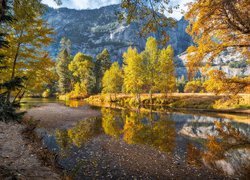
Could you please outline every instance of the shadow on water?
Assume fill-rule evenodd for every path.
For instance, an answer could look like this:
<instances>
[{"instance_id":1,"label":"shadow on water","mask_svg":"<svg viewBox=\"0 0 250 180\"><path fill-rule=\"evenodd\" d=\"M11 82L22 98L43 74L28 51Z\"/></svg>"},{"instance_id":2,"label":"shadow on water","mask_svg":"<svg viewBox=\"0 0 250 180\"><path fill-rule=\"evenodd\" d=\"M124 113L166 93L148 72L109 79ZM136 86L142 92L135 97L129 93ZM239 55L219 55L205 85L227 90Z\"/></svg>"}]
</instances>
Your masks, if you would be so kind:
<instances>
[{"instance_id":1,"label":"shadow on water","mask_svg":"<svg viewBox=\"0 0 250 180\"><path fill-rule=\"evenodd\" d=\"M94 118L85 119L77 122L75 126L67 129L56 129L54 133L45 135L44 138L45 145L52 150L59 154L59 162L71 175L77 179L81 177L116 178L130 178L134 177L143 178L147 177L152 178L172 178L171 173L175 177L184 177L191 174L192 177L196 177L196 174L213 178L220 177L229 176L233 178L246 177L250 171L250 128L249 124L230 120L226 118L220 118L212 116L198 114L185 114L172 112L166 113L146 112L138 110L132 111L125 109L121 110L110 108L93 108L100 109L102 116ZM75 102L67 106L74 107L83 106L83 104Z\"/></svg>"}]
</instances>

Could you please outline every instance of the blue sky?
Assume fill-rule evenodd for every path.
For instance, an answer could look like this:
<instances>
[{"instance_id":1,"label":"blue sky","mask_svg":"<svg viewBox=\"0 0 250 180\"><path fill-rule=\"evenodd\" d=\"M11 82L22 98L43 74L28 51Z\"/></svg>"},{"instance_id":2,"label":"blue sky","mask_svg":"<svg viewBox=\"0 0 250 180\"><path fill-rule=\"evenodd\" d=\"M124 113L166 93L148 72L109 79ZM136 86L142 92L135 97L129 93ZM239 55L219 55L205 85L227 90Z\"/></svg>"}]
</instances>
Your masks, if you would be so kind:
<instances>
[{"instance_id":1,"label":"blue sky","mask_svg":"<svg viewBox=\"0 0 250 180\"><path fill-rule=\"evenodd\" d=\"M117 4L121 1L119 0L62 0L63 4L61 6L57 6L54 0L42 0L43 3L48 5L51 7L57 8L62 7L66 7L72 9L93 9L98 8L109 5L113 4ZM177 4L179 3L181 7L180 9L186 10L186 8L185 4L193 0L171 0L173 4ZM179 9L178 11L171 15L171 16L177 18L175 19L179 19L183 16L182 15Z\"/></svg>"}]
</instances>

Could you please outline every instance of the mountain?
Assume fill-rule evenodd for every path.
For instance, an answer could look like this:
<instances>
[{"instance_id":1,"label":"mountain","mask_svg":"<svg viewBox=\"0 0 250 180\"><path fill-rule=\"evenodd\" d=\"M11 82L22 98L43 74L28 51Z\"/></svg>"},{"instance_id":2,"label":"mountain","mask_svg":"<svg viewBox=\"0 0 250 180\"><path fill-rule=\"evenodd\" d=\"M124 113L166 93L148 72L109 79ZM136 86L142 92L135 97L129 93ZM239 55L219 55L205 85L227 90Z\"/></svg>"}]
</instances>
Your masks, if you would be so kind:
<instances>
[{"instance_id":1,"label":"mountain","mask_svg":"<svg viewBox=\"0 0 250 180\"><path fill-rule=\"evenodd\" d=\"M139 31L139 27L137 23L128 24L118 22L116 12L120 10L120 5L111 5L99 9L87 10L77 10L64 8L56 9L49 8L44 18L47 20L51 27L55 29L54 42L49 49L50 54L54 57L58 54L59 44L61 38L65 36L71 40L72 44L72 53L74 54L80 51L90 55L95 56L105 48L106 48L110 51L113 61L122 61L122 53L130 46L137 47L139 51L143 50L145 45L145 40L139 37L138 33ZM177 22L177 26L167 30L170 36L170 43L173 47L175 51L175 54L179 54L185 51L188 46L192 43L192 39L185 31L188 22L183 19Z\"/></svg>"},{"instance_id":2,"label":"mountain","mask_svg":"<svg viewBox=\"0 0 250 180\"><path fill-rule=\"evenodd\" d=\"M227 75L228 77L239 76L243 77L248 76L250 75L250 67L247 63L247 58L243 56L240 52L235 51L235 49L231 47L229 47L218 55L218 56L213 59L213 61L212 65L209 69L215 69L224 71ZM178 77L185 76L187 79L187 71L188 71L186 66L187 62L187 53L185 52L181 54L179 54L176 58L176 73ZM198 76L202 71L202 66L199 71Z\"/></svg>"},{"instance_id":3,"label":"mountain","mask_svg":"<svg viewBox=\"0 0 250 180\"><path fill-rule=\"evenodd\" d=\"M120 5L112 5L97 9L87 10L79 10L64 8L57 9L49 8L44 18L55 31L56 32L53 36L54 42L48 49L52 57L56 57L59 49L59 43L62 37L66 37L70 39L72 43L72 56L78 52L82 52L94 57L105 48L107 48L111 55L112 61L118 61L121 65L122 59L122 54L126 51L129 46L137 47L140 52L145 48L145 39L139 37L138 33L139 31L139 26L136 22L129 25L124 22L120 24L115 13L120 10ZM188 24L188 22L183 18L178 21L176 26L171 28L166 29L170 37L170 41L169 42L175 50L176 60L176 73L178 77L184 76L187 77L187 71L186 64L187 60L185 51L187 47L193 44L192 39L186 32L185 30ZM229 49L229 50L222 52L215 60L215 62L212 68L224 70L229 76L246 76L250 74L250 68L246 63L246 58L243 58L241 54L236 53Z\"/></svg>"}]
</instances>

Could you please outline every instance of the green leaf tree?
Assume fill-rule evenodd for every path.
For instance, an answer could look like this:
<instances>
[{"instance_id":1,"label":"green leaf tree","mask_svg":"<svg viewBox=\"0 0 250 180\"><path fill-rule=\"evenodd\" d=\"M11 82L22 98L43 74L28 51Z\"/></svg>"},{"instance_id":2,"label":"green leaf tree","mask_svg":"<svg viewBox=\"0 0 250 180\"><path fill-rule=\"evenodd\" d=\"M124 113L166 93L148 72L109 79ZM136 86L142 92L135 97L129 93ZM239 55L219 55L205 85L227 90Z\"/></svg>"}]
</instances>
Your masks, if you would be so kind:
<instances>
[{"instance_id":1,"label":"green leaf tree","mask_svg":"<svg viewBox=\"0 0 250 180\"><path fill-rule=\"evenodd\" d=\"M93 58L84 54L79 52L79 53L76 54L74 58L71 62L68 67L69 69L72 73L75 78L76 82L76 86L78 92L81 92L81 95L85 95L83 96L90 95L94 90L96 81L95 78L94 71L94 67Z\"/></svg>"}]
</instances>

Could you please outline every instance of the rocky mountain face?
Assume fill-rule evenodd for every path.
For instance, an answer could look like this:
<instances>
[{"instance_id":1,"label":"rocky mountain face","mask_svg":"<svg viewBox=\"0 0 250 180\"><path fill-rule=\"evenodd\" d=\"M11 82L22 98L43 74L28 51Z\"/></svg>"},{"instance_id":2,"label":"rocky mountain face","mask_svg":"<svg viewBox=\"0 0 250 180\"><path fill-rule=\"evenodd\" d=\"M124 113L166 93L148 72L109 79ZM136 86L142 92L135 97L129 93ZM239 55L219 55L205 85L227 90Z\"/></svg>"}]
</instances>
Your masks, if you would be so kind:
<instances>
[{"instance_id":1,"label":"rocky mountain face","mask_svg":"<svg viewBox=\"0 0 250 180\"><path fill-rule=\"evenodd\" d=\"M228 77L239 76L243 77L245 76L249 76L250 74L250 67L247 63L247 60L241 53L237 52L232 48L226 48L228 49L224 51L219 54L213 61L212 65L210 69L215 69L224 71L227 75ZM176 66L177 72L176 72L178 77L183 76L187 77L187 71L188 71L186 66L187 60L187 53L184 52L176 57ZM200 69L200 73L197 74L201 74L202 70L202 66Z\"/></svg>"},{"instance_id":2,"label":"rocky mountain face","mask_svg":"<svg viewBox=\"0 0 250 180\"><path fill-rule=\"evenodd\" d=\"M120 23L117 18L116 12L120 10L118 5L111 5L99 9L85 10L79 10L63 8L57 9L48 8L48 10L44 17L44 18L55 31L56 32L53 36L54 42L48 49L52 57L56 57L58 53L60 41L62 37L66 37L72 41L72 56L78 52L82 52L94 57L105 48L107 48L111 55L112 61L118 61L121 65L122 59L122 54L126 51L129 46L137 47L140 52L145 48L145 39L139 37L138 33L139 31L139 26L136 22L129 25L125 23ZM177 26L166 30L170 37L169 45L170 43L175 50L176 60L176 73L178 77L187 76L187 69L185 65L187 60L185 50L193 43L191 37L185 32L188 22L183 18L177 22ZM238 53L234 53L230 50L222 53L215 61L214 68L223 70L230 76L238 75L239 76L245 76L250 74L250 67L246 65L246 60Z\"/></svg>"},{"instance_id":3,"label":"rocky mountain face","mask_svg":"<svg viewBox=\"0 0 250 180\"><path fill-rule=\"evenodd\" d=\"M119 23L116 14L119 9L119 5L111 5L99 9L87 10L76 10L64 8L56 9L49 8L44 18L47 20L51 27L55 28L54 42L49 49L49 51L54 58L57 55L59 47L59 42L62 37L66 37L70 39L72 43L72 55L80 51L90 55L95 56L105 48L109 49L113 61L122 61L122 55L124 51L126 51L129 46L137 47L139 51L143 50L145 45L145 40L138 35L139 27L137 23L133 23L129 25L125 23ZM177 55L185 51L188 46L192 43L192 39L185 31L188 22L183 19L177 22L177 26L167 30L170 35L170 43L173 47Z\"/></svg>"}]
</instances>

